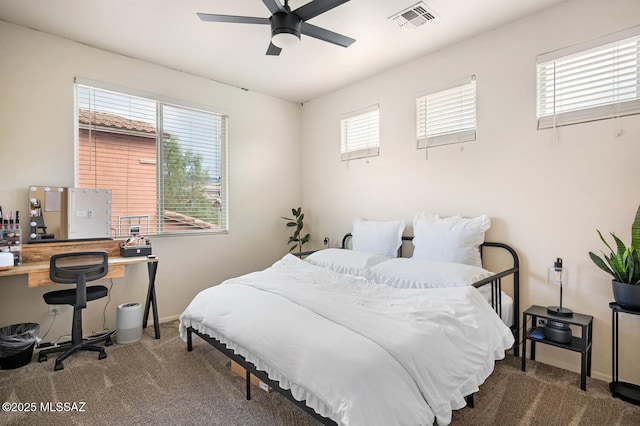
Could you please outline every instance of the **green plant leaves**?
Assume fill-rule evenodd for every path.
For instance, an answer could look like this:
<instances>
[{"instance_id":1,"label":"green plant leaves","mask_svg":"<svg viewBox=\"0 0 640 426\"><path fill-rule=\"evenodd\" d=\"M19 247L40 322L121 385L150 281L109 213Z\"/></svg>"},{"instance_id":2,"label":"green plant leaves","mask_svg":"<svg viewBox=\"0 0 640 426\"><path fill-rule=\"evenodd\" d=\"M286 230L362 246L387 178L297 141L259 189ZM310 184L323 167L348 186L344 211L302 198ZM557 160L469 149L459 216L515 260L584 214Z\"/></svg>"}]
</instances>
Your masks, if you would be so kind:
<instances>
[{"instance_id":1,"label":"green plant leaves","mask_svg":"<svg viewBox=\"0 0 640 426\"><path fill-rule=\"evenodd\" d=\"M640 205L636 213L635 219L632 225L631 240L631 247L635 249L640 249Z\"/></svg>"},{"instance_id":2,"label":"green plant leaves","mask_svg":"<svg viewBox=\"0 0 640 426\"><path fill-rule=\"evenodd\" d=\"M612 275L616 275L614 273L601 258L592 252L589 252L589 255L593 262L604 271Z\"/></svg>"},{"instance_id":3,"label":"green plant leaves","mask_svg":"<svg viewBox=\"0 0 640 426\"><path fill-rule=\"evenodd\" d=\"M609 256L602 252L604 260L593 252L589 252L590 258L598 267L612 276L615 281L621 282L634 285L640 285L640 206L639 206L631 229L632 238L631 245L627 248L623 241L613 233L610 233L615 242L616 250L614 250L604 238L599 230L597 231L600 238L610 252Z\"/></svg>"},{"instance_id":4,"label":"green plant leaves","mask_svg":"<svg viewBox=\"0 0 640 426\"><path fill-rule=\"evenodd\" d=\"M300 238L300 235L304 225L303 223L304 215L302 211L301 207L296 208L292 208L291 211L294 217L293 218L281 217L283 219L288 221L286 224L287 227L296 227L296 228L292 236L290 236L287 244L294 244L289 249L289 253L298 247L300 252L302 252L302 246L309 241L311 235L307 233L304 237Z\"/></svg>"}]
</instances>

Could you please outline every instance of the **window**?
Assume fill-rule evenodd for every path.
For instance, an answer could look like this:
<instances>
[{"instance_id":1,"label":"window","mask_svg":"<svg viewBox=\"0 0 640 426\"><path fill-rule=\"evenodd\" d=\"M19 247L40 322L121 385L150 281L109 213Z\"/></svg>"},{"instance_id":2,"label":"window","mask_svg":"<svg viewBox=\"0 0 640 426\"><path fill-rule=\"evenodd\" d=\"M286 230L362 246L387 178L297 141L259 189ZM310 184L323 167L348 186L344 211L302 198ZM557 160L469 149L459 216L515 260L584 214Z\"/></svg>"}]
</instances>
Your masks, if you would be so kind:
<instances>
[{"instance_id":1,"label":"window","mask_svg":"<svg viewBox=\"0 0 640 426\"><path fill-rule=\"evenodd\" d=\"M476 140L476 80L474 75L433 91L422 94L416 98L416 115L418 148L465 142Z\"/></svg>"},{"instance_id":2,"label":"window","mask_svg":"<svg viewBox=\"0 0 640 426\"><path fill-rule=\"evenodd\" d=\"M542 55L537 58L537 113L539 129L572 124L640 113L640 35L640 26L630 30L590 42Z\"/></svg>"},{"instance_id":3,"label":"window","mask_svg":"<svg viewBox=\"0 0 640 426\"><path fill-rule=\"evenodd\" d=\"M130 227L139 227L143 236L176 233L194 233L227 231L227 200L225 162L227 117L217 113L171 104L153 99L76 83L76 117L77 127L76 150L76 186L83 188L107 188L112 190L112 233L114 237L129 236Z\"/></svg>"},{"instance_id":4,"label":"window","mask_svg":"<svg viewBox=\"0 0 640 426\"><path fill-rule=\"evenodd\" d=\"M342 115L341 124L341 160L347 160L379 155L379 105L372 106L348 113Z\"/></svg>"}]
</instances>

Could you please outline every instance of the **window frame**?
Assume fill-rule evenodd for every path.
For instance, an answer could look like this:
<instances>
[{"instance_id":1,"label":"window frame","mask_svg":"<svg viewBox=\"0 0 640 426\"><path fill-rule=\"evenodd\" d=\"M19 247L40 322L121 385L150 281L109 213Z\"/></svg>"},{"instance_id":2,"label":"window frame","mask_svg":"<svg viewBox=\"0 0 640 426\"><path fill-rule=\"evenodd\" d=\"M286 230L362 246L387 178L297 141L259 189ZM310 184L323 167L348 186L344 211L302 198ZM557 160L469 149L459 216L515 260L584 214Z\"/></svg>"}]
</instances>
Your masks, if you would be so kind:
<instances>
[{"instance_id":1,"label":"window frame","mask_svg":"<svg viewBox=\"0 0 640 426\"><path fill-rule=\"evenodd\" d=\"M76 188L80 185L80 132L78 92L78 86L84 86L94 90L113 92L117 94L134 98L139 98L156 103L156 120L154 124L156 128L155 145L156 183L156 204L155 213L157 222L156 231L144 235L157 237L172 236L229 234L229 226L228 138L229 130L229 116L226 110L170 98L160 95L123 87L107 83L76 77L74 81L74 176ZM220 117L221 121L219 137L221 146L213 148L212 152L219 153L220 189L221 210L220 208L221 223L219 228L179 229L165 230L167 220L160 211L163 196L162 192L163 184L163 149L165 138L163 123L162 109L167 106L194 112L214 115ZM120 238L126 236L121 233L114 238ZM111 227L118 226L114 222ZM217 155L213 155L215 161Z\"/></svg>"},{"instance_id":2,"label":"window frame","mask_svg":"<svg viewBox=\"0 0 640 426\"><path fill-rule=\"evenodd\" d=\"M417 149L475 141L477 137L477 84L475 75L471 75L440 86L420 92L415 97L416 131ZM429 111L428 107L429 101L444 101L450 105L457 100L459 108L452 110L449 119L457 118L459 121L458 126L450 126L449 130L445 130L438 132L429 133ZM438 115L442 114L441 109L432 110Z\"/></svg>"},{"instance_id":3,"label":"window frame","mask_svg":"<svg viewBox=\"0 0 640 426\"><path fill-rule=\"evenodd\" d=\"M370 157L379 155L380 141L380 127L379 104L375 104L370 106L358 109L341 115L340 125L341 141L341 160L346 161L354 159ZM362 136L355 139L349 139L350 128L356 135ZM366 129L357 129L362 126L366 126ZM356 146L349 146L350 143ZM371 126L375 126L374 130Z\"/></svg>"},{"instance_id":4,"label":"window frame","mask_svg":"<svg viewBox=\"0 0 640 426\"><path fill-rule=\"evenodd\" d=\"M539 130L631 115L640 114L640 25L582 43L539 55L536 59L536 113ZM563 101L557 93L559 87L563 89L570 84L560 85L556 82L568 75L582 82L574 89L562 94L565 99L579 95L588 96L588 84L595 84L584 74L598 72L605 77L600 77L595 81L606 87L611 87L607 90L591 90L591 97L596 94L606 95L612 99L607 102L583 100L585 107L563 108L557 106ZM623 45L636 43L635 52L635 59L631 61L630 69L635 66L635 71L630 71L631 80L635 80L635 97L620 95L620 89L625 87L625 83L633 87L633 83L620 78L620 71L626 69L627 65L618 61ZM574 73L560 73L556 67L567 69L574 66ZM590 62L590 58L598 58L599 60ZM630 51L635 50L631 46Z\"/></svg>"}]
</instances>

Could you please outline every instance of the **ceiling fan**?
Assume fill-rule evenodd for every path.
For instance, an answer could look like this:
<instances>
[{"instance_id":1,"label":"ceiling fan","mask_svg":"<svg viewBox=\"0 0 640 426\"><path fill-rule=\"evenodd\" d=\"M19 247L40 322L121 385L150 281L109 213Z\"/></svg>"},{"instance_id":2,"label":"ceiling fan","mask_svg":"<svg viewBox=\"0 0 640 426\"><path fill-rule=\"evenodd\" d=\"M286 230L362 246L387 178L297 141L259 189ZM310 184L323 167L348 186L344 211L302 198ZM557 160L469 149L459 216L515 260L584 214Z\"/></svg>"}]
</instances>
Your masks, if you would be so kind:
<instances>
[{"instance_id":1,"label":"ceiling fan","mask_svg":"<svg viewBox=\"0 0 640 426\"><path fill-rule=\"evenodd\" d=\"M310 24L306 21L345 3L350 0L314 0L292 11L288 4L288 0L284 0L284 6L277 0L261 0L272 14L269 18L196 13L202 21L238 23L271 25L272 38L268 48L266 54L276 56L280 54L282 48L292 46L300 42L301 34L344 47L348 47L357 40Z\"/></svg>"}]
</instances>

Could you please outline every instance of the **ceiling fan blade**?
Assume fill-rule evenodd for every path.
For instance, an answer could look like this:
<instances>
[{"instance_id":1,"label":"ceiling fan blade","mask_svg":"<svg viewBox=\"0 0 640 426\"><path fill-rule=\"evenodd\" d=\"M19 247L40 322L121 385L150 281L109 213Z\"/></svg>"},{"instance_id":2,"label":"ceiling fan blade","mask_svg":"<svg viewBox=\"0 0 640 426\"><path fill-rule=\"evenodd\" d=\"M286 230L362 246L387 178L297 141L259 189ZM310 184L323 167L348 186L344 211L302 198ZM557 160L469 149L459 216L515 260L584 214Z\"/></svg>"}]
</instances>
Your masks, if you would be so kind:
<instances>
[{"instance_id":1,"label":"ceiling fan blade","mask_svg":"<svg viewBox=\"0 0 640 426\"><path fill-rule=\"evenodd\" d=\"M266 55L274 56L278 56L280 53L282 49L280 47L276 46L272 43L270 43L266 53Z\"/></svg>"},{"instance_id":2,"label":"ceiling fan blade","mask_svg":"<svg viewBox=\"0 0 640 426\"><path fill-rule=\"evenodd\" d=\"M265 24L270 25L270 21L269 18L253 17L240 16L226 15L210 14L202 13L197 13L198 17L203 21L214 22L243 23L250 24Z\"/></svg>"},{"instance_id":3,"label":"ceiling fan blade","mask_svg":"<svg viewBox=\"0 0 640 426\"><path fill-rule=\"evenodd\" d=\"M349 1L350 0L314 0L300 7L293 11L293 13L300 17L304 21L308 20L340 5Z\"/></svg>"},{"instance_id":4,"label":"ceiling fan blade","mask_svg":"<svg viewBox=\"0 0 640 426\"><path fill-rule=\"evenodd\" d=\"M344 47L347 47L354 43L356 40L352 38L312 25L306 22L302 22L301 27L301 33L308 36L331 43Z\"/></svg>"},{"instance_id":5,"label":"ceiling fan blade","mask_svg":"<svg viewBox=\"0 0 640 426\"><path fill-rule=\"evenodd\" d=\"M273 14L280 12L286 12L282 4L277 0L263 0L263 2L268 9Z\"/></svg>"}]
</instances>

